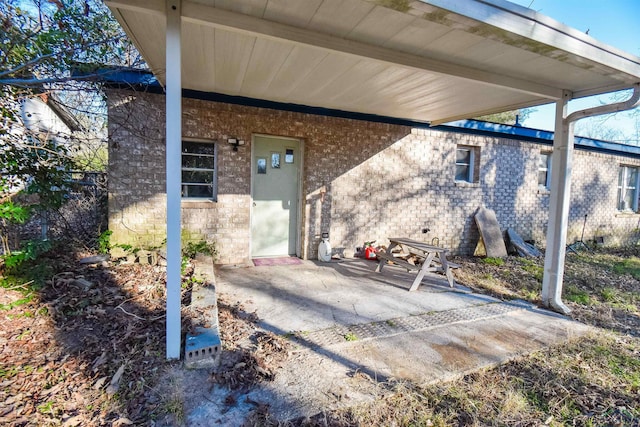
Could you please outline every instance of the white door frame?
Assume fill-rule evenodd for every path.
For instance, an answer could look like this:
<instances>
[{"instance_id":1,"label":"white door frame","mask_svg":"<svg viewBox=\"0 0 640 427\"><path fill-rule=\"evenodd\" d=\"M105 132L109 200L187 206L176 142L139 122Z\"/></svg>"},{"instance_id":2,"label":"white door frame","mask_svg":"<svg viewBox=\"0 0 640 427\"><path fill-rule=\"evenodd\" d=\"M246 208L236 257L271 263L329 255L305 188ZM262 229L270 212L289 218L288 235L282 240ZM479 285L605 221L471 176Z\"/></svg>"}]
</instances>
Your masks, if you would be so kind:
<instances>
[{"instance_id":1,"label":"white door frame","mask_svg":"<svg viewBox=\"0 0 640 427\"><path fill-rule=\"evenodd\" d=\"M254 183L255 166L254 161L255 141L255 137L269 138L283 140L289 140L297 143L299 151L299 166L297 174L298 186L298 200L296 208L297 212L296 237L296 256L301 258L303 237L302 236L303 212L304 201L303 192L303 181L302 179L304 167L304 140L298 138L268 134L254 133L251 137L251 150L250 154L251 170L251 189L250 194L251 198L250 203L249 230L250 234L249 245L249 257L252 253L253 237L252 233L253 215Z\"/></svg>"}]
</instances>

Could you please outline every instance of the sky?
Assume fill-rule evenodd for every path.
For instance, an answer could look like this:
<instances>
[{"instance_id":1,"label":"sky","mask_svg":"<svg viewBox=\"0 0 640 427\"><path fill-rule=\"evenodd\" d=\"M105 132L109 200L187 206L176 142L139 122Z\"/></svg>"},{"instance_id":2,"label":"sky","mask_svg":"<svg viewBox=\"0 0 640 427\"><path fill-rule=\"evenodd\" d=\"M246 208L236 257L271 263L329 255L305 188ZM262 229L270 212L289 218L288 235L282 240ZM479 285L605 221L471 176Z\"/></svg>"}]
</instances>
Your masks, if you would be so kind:
<instances>
[{"instance_id":1,"label":"sky","mask_svg":"<svg viewBox=\"0 0 640 427\"><path fill-rule=\"evenodd\" d=\"M508 0L512 2L531 9L576 29L585 32L597 40L640 57L640 0ZM553 130L555 105L537 107L535 111L524 121L523 126L541 129ZM636 121L625 114L620 113L613 116L608 116L603 125L620 130L628 137L634 139L636 144L640 144ZM604 102L610 103L609 97L592 97L581 100L571 101L569 105L570 111L599 105ZM590 125L578 122L576 126L576 133L579 134Z\"/></svg>"}]
</instances>

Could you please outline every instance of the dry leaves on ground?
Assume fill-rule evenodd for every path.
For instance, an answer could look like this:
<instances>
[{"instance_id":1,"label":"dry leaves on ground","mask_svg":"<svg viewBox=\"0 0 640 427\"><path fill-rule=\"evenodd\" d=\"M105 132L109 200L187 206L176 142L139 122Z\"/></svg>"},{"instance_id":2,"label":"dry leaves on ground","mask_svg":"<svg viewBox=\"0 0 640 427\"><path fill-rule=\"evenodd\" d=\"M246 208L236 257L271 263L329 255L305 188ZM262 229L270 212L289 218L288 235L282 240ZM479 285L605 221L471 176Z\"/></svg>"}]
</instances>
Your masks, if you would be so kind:
<instances>
[{"instance_id":1,"label":"dry leaves on ground","mask_svg":"<svg viewBox=\"0 0 640 427\"><path fill-rule=\"evenodd\" d=\"M214 383L223 385L233 390L240 389L246 389L261 381L269 381L273 379L277 370L288 357L290 344L281 337L257 329L255 324L258 319L254 313L246 313L243 306L238 303L233 305L227 302L223 296L219 296L218 302L221 331L224 348L221 365L210 377Z\"/></svg>"},{"instance_id":2,"label":"dry leaves on ground","mask_svg":"<svg viewBox=\"0 0 640 427\"><path fill-rule=\"evenodd\" d=\"M157 369L167 363L164 358L164 320L165 274L160 268L140 265L118 265L114 266L80 265L72 255L54 254L38 261L54 266L55 274L47 280L43 288L33 294L31 301L0 312L0 363L2 367L0 397L0 423L10 425L125 425L149 419L157 408L147 385L153 382ZM20 295L0 287L1 300L15 302Z\"/></svg>"}]
</instances>

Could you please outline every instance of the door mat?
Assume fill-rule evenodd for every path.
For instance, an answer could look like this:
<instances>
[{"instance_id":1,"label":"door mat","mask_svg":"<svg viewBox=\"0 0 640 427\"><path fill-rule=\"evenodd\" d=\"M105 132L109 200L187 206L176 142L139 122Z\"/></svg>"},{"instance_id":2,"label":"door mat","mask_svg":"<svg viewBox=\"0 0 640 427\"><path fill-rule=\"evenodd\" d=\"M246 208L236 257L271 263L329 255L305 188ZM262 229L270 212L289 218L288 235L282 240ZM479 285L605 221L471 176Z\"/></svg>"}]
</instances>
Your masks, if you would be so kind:
<instances>
[{"instance_id":1,"label":"door mat","mask_svg":"<svg viewBox=\"0 0 640 427\"><path fill-rule=\"evenodd\" d=\"M263 266L284 265L293 265L302 264L302 259L295 257L278 257L274 258L256 258L252 259L254 266Z\"/></svg>"}]
</instances>

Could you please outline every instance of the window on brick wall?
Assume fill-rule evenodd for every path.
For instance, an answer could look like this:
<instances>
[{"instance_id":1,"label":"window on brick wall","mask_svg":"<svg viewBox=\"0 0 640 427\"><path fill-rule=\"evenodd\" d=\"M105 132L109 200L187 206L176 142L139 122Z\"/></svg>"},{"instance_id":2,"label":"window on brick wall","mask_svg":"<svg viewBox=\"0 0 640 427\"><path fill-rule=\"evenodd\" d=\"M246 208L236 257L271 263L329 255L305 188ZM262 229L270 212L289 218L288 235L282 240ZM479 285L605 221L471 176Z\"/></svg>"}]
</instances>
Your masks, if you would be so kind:
<instances>
[{"instance_id":1,"label":"window on brick wall","mask_svg":"<svg viewBox=\"0 0 640 427\"><path fill-rule=\"evenodd\" d=\"M181 172L181 185L183 198L196 198L217 199L216 147L215 143L191 141L182 141Z\"/></svg>"},{"instance_id":2,"label":"window on brick wall","mask_svg":"<svg viewBox=\"0 0 640 427\"><path fill-rule=\"evenodd\" d=\"M549 190L551 185L551 174L552 156L552 152L541 152L539 156L538 181L539 189L544 190Z\"/></svg>"},{"instance_id":3,"label":"window on brick wall","mask_svg":"<svg viewBox=\"0 0 640 427\"><path fill-rule=\"evenodd\" d=\"M479 181L479 173L478 169L479 161L479 147L471 146L458 145L456 151L456 163L455 180L457 181L474 183Z\"/></svg>"},{"instance_id":4,"label":"window on brick wall","mask_svg":"<svg viewBox=\"0 0 640 427\"><path fill-rule=\"evenodd\" d=\"M639 194L638 194L640 174L638 172L638 168L629 166L621 166L619 170L618 189L618 196L617 200L618 206L618 210L623 211L631 211L638 212L638 200Z\"/></svg>"}]
</instances>

